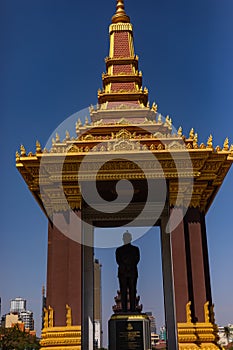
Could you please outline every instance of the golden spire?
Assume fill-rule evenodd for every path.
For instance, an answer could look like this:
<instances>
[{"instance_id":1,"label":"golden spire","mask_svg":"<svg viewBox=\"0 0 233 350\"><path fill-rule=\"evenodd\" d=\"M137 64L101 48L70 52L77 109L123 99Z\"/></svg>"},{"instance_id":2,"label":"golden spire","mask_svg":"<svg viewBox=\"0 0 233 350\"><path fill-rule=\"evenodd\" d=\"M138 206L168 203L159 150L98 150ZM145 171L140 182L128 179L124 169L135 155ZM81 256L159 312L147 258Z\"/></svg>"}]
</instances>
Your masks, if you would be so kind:
<instances>
[{"instance_id":1,"label":"golden spire","mask_svg":"<svg viewBox=\"0 0 233 350\"><path fill-rule=\"evenodd\" d=\"M127 15L124 9L124 0L117 0L116 11L116 12L112 18L112 23L120 23L118 22L130 23L130 19Z\"/></svg>"}]
</instances>

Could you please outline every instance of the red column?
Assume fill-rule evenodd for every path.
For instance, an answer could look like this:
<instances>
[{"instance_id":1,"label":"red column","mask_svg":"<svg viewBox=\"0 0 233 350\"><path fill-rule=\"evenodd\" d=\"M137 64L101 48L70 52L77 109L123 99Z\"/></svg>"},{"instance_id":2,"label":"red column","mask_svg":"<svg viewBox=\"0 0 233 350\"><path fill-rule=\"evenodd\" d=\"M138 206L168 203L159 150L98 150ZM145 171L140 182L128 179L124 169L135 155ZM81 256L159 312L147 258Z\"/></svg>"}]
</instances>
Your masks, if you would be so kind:
<instances>
[{"instance_id":1,"label":"red column","mask_svg":"<svg viewBox=\"0 0 233 350\"><path fill-rule=\"evenodd\" d=\"M174 290L175 294L176 314L176 322L186 322L186 305L189 300L189 296L187 274L186 251L185 241L185 237L183 219L183 209L179 208L175 208L171 210L171 219L177 220L181 223L171 232L172 256L173 266Z\"/></svg>"},{"instance_id":2,"label":"red column","mask_svg":"<svg viewBox=\"0 0 233 350\"><path fill-rule=\"evenodd\" d=\"M211 298L210 283L209 272L208 255L206 238L205 225L204 215L200 212L199 208L189 208L185 217L185 229L187 250L187 256L189 268L188 271L189 283L190 295L192 303L193 319L197 322L205 322L204 313L204 305L208 300L211 305Z\"/></svg>"},{"instance_id":3,"label":"red column","mask_svg":"<svg viewBox=\"0 0 233 350\"><path fill-rule=\"evenodd\" d=\"M79 227L75 226L71 215L56 214L54 217L54 223L49 222L48 229L48 249L47 272L47 299L46 304L54 309L54 326L66 326L66 303L72 308L73 325L81 325L82 285L81 281L82 279L82 253L81 244L69 238L75 230L76 232L81 234L81 223ZM65 236L57 227L64 227Z\"/></svg>"}]
</instances>

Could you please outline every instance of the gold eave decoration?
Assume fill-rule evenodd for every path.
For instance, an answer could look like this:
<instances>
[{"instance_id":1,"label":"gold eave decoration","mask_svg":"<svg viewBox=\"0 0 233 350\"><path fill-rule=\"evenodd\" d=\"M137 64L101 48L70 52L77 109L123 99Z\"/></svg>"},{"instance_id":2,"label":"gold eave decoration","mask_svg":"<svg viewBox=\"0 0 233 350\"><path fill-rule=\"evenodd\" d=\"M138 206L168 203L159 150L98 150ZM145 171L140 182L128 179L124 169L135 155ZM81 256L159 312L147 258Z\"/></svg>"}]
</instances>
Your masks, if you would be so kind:
<instances>
[{"instance_id":1,"label":"gold eave decoration","mask_svg":"<svg viewBox=\"0 0 233 350\"><path fill-rule=\"evenodd\" d=\"M39 180L50 189L50 194L46 201L46 208L50 207L60 212L64 207L64 203L59 197L58 187L62 177L62 185L66 198L72 210L81 208L82 197L80 187L78 183L78 170L82 161L82 173L79 180L84 181L95 181L92 170L98 170L97 181L116 181L121 179L134 180L145 180L145 174L133 163L133 159L141 164L143 169L147 169L147 179L161 179L165 177L169 182L170 206L174 205L200 207L202 211L207 212L227 173L233 161L233 149L225 146L222 150L218 145L215 150L211 145L197 145L195 138L186 138L182 135L172 135L170 130L169 117L166 122L160 125L147 122L151 127L151 133L141 132L146 124L136 125L102 125L94 127L91 125L83 127L85 132L74 140L66 140L54 143L50 151L39 151L35 154L26 154L25 149L21 150L24 155L16 154L16 166L39 204L44 211L40 190ZM191 203L186 194L190 178L194 180ZM59 159L64 158L63 170L61 175L57 166ZM43 155L43 164L46 164L46 173L41 169L42 175L40 179L40 162ZM151 165L151 158L147 155L151 153L155 155L157 161ZM191 160L192 167L186 165L187 151ZM179 179L182 179L182 196L180 196ZM109 160L110 153L117 155L117 159ZM106 158L107 162L101 167L100 162ZM176 167L177 162L181 170L178 175ZM130 162L124 159L129 155ZM174 154L176 158L176 165L173 159ZM158 168L158 161L163 170ZM176 197L179 193L180 198Z\"/></svg>"}]
</instances>

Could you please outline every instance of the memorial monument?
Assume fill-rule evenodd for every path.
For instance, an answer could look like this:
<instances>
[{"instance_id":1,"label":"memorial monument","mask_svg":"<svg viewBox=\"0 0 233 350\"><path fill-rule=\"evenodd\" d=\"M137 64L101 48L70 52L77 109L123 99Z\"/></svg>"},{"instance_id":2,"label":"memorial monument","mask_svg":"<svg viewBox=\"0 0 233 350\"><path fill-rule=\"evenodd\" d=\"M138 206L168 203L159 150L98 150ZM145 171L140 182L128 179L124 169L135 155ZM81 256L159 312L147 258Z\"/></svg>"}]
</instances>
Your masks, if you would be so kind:
<instances>
[{"instance_id":1,"label":"memorial monument","mask_svg":"<svg viewBox=\"0 0 233 350\"><path fill-rule=\"evenodd\" d=\"M149 104L149 93L147 88L143 86L142 74L139 68L139 59L134 50L133 27L125 11L123 0L119 0L109 28L110 47L108 56L105 60L106 72L102 74L102 88L98 92L98 105L90 108L90 119L82 122L79 119L74 127L77 136L71 138L68 131L61 136L55 132L51 147L44 149L37 140L34 152L27 152L23 144L16 153L16 166L33 195L48 219L48 250L45 318L41 344L43 350L69 350L92 350L94 341L93 330L94 290L93 271L93 246L85 243L93 241L94 227L118 227L134 221L136 226L159 226L161 231L161 240L164 298L168 350L178 350L219 349L216 324L214 318L211 290L205 217L233 162L233 148L226 137L222 147L213 145L213 139L211 134L206 143L198 141L198 135L192 128L186 137L180 127L177 131L172 125L172 121L169 116L162 118L156 103ZM115 200L114 192L117 184L120 180L130 181L134 189L132 200L126 208L118 212L103 211L100 202L88 204L85 200L83 191L93 183L97 183L99 196L110 202ZM115 335L114 327L119 327L122 337L126 337L125 328L139 332L136 319L143 318L137 299L131 302L131 307L136 308L137 312L131 311L131 316L127 319L119 312L115 312L111 321L123 320L127 323L113 323L112 331ZM167 187L153 195L153 190L162 184ZM120 308L120 293L114 311ZM160 194L165 194L165 198L161 198ZM135 293L133 286L131 297ZM118 337L116 341L125 341ZM124 309L126 303L124 294ZM113 346L122 346L114 343Z\"/></svg>"},{"instance_id":2,"label":"memorial monument","mask_svg":"<svg viewBox=\"0 0 233 350\"><path fill-rule=\"evenodd\" d=\"M132 236L127 230L123 235L123 240L124 244L116 249L116 261L118 265L118 274L120 291L118 291L118 295L115 299L116 303L113 307L114 314L111 317L109 321L109 350L148 350L151 348L150 327L150 322L148 316L145 314L141 313L143 307L138 303L140 298L136 296L137 290L137 282L138 274L137 265L140 259L140 253L139 248L131 244Z\"/></svg>"}]
</instances>

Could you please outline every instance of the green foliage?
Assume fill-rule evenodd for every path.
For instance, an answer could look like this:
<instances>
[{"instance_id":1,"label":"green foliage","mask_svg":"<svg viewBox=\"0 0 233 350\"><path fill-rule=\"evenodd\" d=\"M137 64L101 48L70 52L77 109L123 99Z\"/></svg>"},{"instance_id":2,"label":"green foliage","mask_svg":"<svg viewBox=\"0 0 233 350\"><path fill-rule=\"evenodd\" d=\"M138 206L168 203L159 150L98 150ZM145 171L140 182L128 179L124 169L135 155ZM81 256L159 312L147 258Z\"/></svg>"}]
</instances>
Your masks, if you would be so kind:
<instances>
[{"instance_id":1,"label":"green foliage","mask_svg":"<svg viewBox=\"0 0 233 350\"><path fill-rule=\"evenodd\" d=\"M28 333L24 332L23 332L19 329L17 325L15 327L11 328L6 328L0 327L0 349L3 350L31 350L35 349L36 350L40 348L39 341L36 337Z\"/></svg>"}]
</instances>

